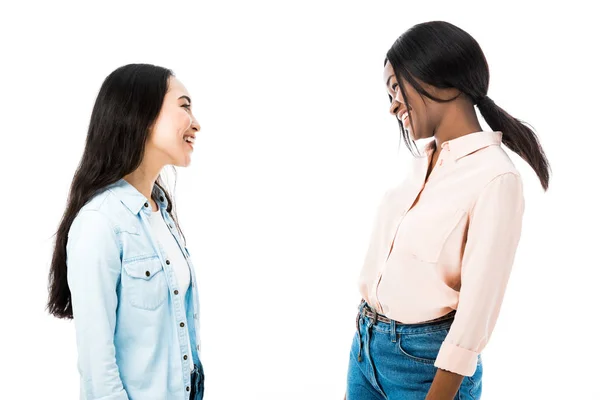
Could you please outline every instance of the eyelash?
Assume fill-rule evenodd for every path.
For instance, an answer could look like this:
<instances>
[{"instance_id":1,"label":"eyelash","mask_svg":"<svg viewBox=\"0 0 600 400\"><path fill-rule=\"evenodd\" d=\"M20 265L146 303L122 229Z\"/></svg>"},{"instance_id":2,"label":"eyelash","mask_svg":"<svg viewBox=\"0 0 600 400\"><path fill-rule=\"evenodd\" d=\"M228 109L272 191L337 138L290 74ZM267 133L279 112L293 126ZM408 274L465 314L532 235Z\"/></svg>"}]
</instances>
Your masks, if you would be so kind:
<instances>
[{"instance_id":1,"label":"eyelash","mask_svg":"<svg viewBox=\"0 0 600 400\"><path fill-rule=\"evenodd\" d=\"M189 112L191 105L189 104L185 104L183 105L182 106L182 107L187 109Z\"/></svg>"},{"instance_id":2,"label":"eyelash","mask_svg":"<svg viewBox=\"0 0 600 400\"><path fill-rule=\"evenodd\" d=\"M396 83L395 83L392 85L392 89L395 93L397 86L398 88L398 84Z\"/></svg>"}]
</instances>

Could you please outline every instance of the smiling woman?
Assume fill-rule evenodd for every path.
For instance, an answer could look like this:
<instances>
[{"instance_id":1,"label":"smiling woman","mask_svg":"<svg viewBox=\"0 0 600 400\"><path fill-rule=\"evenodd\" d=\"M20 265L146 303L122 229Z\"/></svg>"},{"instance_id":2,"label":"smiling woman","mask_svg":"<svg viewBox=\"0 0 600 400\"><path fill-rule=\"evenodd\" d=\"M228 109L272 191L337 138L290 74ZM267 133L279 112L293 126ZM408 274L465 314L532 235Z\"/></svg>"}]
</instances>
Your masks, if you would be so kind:
<instances>
[{"instance_id":1,"label":"smiling woman","mask_svg":"<svg viewBox=\"0 0 600 400\"><path fill-rule=\"evenodd\" d=\"M95 399L132 400L153 398L202 399L204 390L204 373L199 357L198 315L199 309L197 287L194 269L174 211L173 201L160 179L160 172L167 165L185 167L190 164L195 139L200 127L191 111L191 96L169 69L146 64L130 64L117 69L105 79L94 105L83 155L73 180L67 206L57 232L49 279L50 287L48 310L58 318L73 318L76 331L82 400Z\"/></svg>"},{"instance_id":2,"label":"smiling woman","mask_svg":"<svg viewBox=\"0 0 600 400\"><path fill-rule=\"evenodd\" d=\"M399 37L388 52L384 65L384 81L391 104L389 111L399 120L404 140L412 150L415 140L433 138L425 147L425 157L417 157L408 179L401 185L389 191L381 202L359 282L359 289L363 298L357 317L357 330L351 349L347 385L347 400L411 399L444 400L481 398L483 366L480 355L487 343L496 323L520 237L524 205L522 181L519 173L500 144L515 152L531 165L545 190L549 183L549 165L535 133L496 105L487 95L489 76L487 62L479 45L467 32L447 22L434 21L416 25ZM476 106L493 131L482 131L474 106Z\"/></svg>"}]
</instances>

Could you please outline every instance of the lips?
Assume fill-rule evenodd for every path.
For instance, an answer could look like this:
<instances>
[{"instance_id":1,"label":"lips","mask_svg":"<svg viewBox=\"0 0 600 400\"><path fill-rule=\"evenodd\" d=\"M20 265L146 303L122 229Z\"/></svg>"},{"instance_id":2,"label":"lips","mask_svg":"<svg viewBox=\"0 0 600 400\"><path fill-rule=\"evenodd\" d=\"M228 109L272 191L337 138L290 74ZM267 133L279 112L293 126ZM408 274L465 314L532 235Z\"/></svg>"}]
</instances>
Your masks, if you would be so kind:
<instances>
[{"instance_id":1,"label":"lips","mask_svg":"<svg viewBox=\"0 0 600 400\"><path fill-rule=\"evenodd\" d=\"M410 124L409 121L409 117L408 110L404 110L400 112L402 113L397 114L397 118L401 121L405 129L408 129Z\"/></svg>"},{"instance_id":2,"label":"lips","mask_svg":"<svg viewBox=\"0 0 600 400\"><path fill-rule=\"evenodd\" d=\"M193 145L195 143L195 139L196 139L194 135L185 135L184 137L184 141Z\"/></svg>"}]
</instances>

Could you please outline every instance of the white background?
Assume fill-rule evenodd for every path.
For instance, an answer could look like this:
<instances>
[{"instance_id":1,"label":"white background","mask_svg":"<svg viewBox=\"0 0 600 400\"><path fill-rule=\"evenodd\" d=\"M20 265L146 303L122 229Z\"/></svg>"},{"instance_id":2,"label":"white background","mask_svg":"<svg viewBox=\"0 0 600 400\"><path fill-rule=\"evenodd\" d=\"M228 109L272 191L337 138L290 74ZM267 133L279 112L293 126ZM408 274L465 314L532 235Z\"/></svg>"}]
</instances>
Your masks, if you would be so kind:
<instances>
[{"instance_id":1,"label":"white background","mask_svg":"<svg viewBox=\"0 0 600 400\"><path fill-rule=\"evenodd\" d=\"M400 144L398 124L390 115L381 73L386 52L398 35L416 23L440 18L456 24L475 36L486 54L491 70L490 97L513 115L535 126L554 170L550 191L544 194L531 168L511 153L525 180L527 205L522 239L498 326L485 352L484 399L600 399L597 381L600 356L597 331L599 266L598 151L598 24L586 2L571 1L555 6L530 6L528 2L406 2L246 1L180 2L41 2L2 6L0 13L1 52L0 159L3 175L2 206L2 335L0 399L77 399L79 386L73 323L50 318L44 310L53 235L63 211L70 182L82 152L91 109L102 81L113 69L131 62L153 63L173 69L192 94L195 113L202 127L191 168L179 171L176 198L180 217L200 278L203 357L207 375L206 399L342 399L358 295L357 282L377 204L384 190L402 179L410 154Z\"/></svg>"}]
</instances>

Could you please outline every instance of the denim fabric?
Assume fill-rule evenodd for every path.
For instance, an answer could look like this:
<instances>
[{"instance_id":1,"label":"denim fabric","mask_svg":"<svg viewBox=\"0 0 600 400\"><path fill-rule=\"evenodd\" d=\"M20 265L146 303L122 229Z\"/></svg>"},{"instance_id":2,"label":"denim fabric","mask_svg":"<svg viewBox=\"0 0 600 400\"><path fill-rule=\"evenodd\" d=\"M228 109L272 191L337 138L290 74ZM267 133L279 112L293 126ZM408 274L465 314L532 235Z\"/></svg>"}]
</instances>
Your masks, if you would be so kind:
<instances>
[{"instance_id":1,"label":"denim fabric","mask_svg":"<svg viewBox=\"0 0 600 400\"><path fill-rule=\"evenodd\" d=\"M190 362L199 366L199 306L196 277L189 253L167 209L167 203L163 192L156 185L153 195L190 268L191 283L186 293L180 293L170 257L154 236L148 220L151 210L148 200L125 180L120 180L99 193L82 208L71 227L67 247L67 271L69 288L71 292L78 353L78 364L81 380L80 400L188 400L191 392ZM193 351L189 355L188 339Z\"/></svg>"},{"instance_id":2,"label":"denim fabric","mask_svg":"<svg viewBox=\"0 0 600 400\"><path fill-rule=\"evenodd\" d=\"M403 325L392 321L388 323L376 322L363 314L363 309L369 305L363 304L359 307L359 314L357 318L357 328L351 348L347 380L347 400L424 400L435 376L437 369L434 365L436 357L453 321L453 316L434 322L410 325ZM455 400L477 400L481 398L482 386L482 366L480 356L474 376L464 378Z\"/></svg>"},{"instance_id":3,"label":"denim fabric","mask_svg":"<svg viewBox=\"0 0 600 400\"><path fill-rule=\"evenodd\" d=\"M190 400L202 400L204 393L204 374L203 367L201 363L198 365L194 365L194 368L191 374L191 387Z\"/></svg>"}]
</instances>

